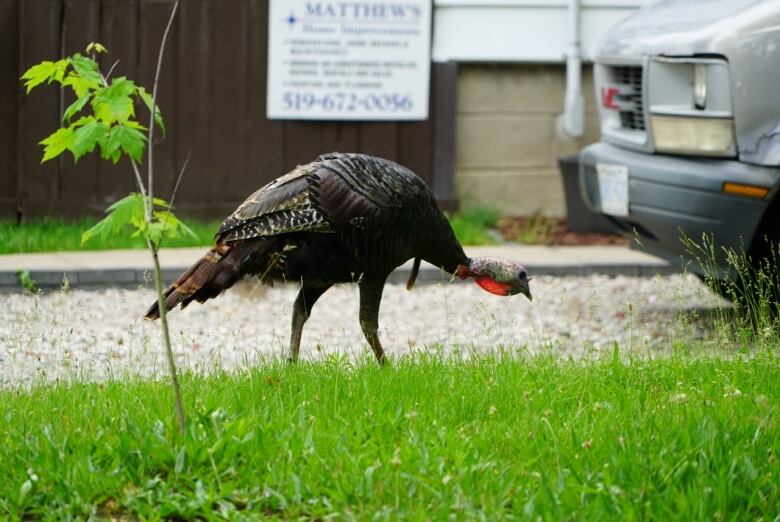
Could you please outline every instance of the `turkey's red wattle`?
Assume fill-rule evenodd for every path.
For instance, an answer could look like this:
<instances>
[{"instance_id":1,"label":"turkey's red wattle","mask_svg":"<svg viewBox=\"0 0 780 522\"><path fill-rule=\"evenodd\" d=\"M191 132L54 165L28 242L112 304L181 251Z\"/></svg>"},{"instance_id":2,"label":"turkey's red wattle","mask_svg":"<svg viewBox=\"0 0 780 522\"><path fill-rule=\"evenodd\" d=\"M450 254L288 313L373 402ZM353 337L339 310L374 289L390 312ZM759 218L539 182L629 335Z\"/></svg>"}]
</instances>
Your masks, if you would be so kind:
<instances>
[{"instance_id":1,"label":"turkey's red wattle","mask_svg":"<svg viewBox=\"0 0 780 522\"><path fill-rule=\"evenodd\" d=\"M482 276L474 278L475 283L485 290L495 295L504 296L509 295L511 285L497 281L494 279L487 277Z\"/></svg>"}]
</instances>

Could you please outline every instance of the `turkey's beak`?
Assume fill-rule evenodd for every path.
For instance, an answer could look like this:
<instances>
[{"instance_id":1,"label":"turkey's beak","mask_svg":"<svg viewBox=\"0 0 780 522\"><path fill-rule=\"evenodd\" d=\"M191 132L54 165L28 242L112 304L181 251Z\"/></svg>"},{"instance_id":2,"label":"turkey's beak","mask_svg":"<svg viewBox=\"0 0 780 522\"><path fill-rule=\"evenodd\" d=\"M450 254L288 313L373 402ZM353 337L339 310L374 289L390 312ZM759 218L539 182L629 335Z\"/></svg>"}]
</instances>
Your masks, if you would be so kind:
<instances>
[{"instance_id":1,"label":"turkey's beak","mask_svg":"<svg viewBox=\"0 0 780 522\"><path fill-rule=\"evenodd\" d=\"M530 279L525 279L527 280L522 280L519 289L519 293L521 293L527 297L531 303L533 300L532 295L530 291L530 288L529 283Z\"/></svg>"}]
</instances>

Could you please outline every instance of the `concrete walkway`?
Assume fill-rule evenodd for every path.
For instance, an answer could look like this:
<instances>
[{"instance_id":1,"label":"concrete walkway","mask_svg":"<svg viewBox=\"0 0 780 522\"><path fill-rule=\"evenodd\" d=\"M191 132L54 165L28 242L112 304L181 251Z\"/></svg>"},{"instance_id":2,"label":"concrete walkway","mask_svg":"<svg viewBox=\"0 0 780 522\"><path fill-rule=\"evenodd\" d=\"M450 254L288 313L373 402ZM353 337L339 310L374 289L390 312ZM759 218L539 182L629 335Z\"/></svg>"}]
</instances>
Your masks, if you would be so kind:
<instances>
[{"instance_id":1,"label":"concrete walkway","mask_svg":"<svg viewBox=\"0 0 780 522\"><path fill-rule=\"evenodd\" d=\"M153 263L147 250L110 250L4 255L0 256L0 290L17 290L21 288L18 271L27 271L40 288L59 288L66 277L71 287L138 286L150 281L148 273ZM556 247L525 245L503 245L486 247L466 247L466 252L470 257L489 256L515 259L524 264L532 275L583 275L596 274L648 276L678 272L676 268L653 256L621 246L594 246ZM160 258L166 280L173 280L205 252L206 248L163 249ZM418 281L436 281L450 278L435 267L423 263ZM404 281L412 264L408 262L391 276L391 281Z\"/></svg>"}]
</instances>

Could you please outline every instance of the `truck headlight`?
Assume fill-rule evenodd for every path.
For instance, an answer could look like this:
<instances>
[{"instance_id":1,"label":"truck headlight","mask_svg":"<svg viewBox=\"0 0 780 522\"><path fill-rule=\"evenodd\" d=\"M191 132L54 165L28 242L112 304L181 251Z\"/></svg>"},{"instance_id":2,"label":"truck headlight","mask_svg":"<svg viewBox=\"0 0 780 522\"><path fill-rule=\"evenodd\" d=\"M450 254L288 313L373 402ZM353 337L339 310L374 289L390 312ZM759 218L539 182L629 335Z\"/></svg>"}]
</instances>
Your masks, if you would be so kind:
<instances>
[{"instance_id":1,"label":"truck headlight","mask_svg":"<svg viewBox=\"0 0 780 522\"><path fill-rule=\"evenodd\" d=\"M655 150L664 153L730 157L736 156L736 149L729 66L725 58L715 56L703 57L680 57L656 56L651 59L648 66L648 111Z\"/></svg>"},{"instance_id":2,"label":"truck headlight","mask_svg":"<svg viewBox=\"0 0 780 522\"><path fill-rule=\"evenodd\" d=\"M651 124L655 151L682 154L717 156L735 156L735 146L733 124L732 118L706 118L651 115Z\"/></svg>"}]
</instances>

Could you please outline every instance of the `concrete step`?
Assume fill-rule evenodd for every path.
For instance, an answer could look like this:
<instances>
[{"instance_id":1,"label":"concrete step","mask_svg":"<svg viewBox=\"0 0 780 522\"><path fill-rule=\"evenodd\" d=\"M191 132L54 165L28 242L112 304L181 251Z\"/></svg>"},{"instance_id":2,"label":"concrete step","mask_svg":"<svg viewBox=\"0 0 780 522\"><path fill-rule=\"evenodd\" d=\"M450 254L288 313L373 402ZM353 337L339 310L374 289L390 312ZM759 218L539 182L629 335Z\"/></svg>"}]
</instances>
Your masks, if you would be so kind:
<instances>
[{"instance_id":1,"label":"concrete step","mask_svg":"<svg viewBox=\"0 0 780 522\"><path fill-rule=\"evenodd\" d=\"M59 288L66 277L71 287L92 288L110 286L131 287L150 284L151 257L148 251L140 249L127 250L85 251L0 255L0 290L21 290L18 271L26 271L41 289ZM487 256L519 260L528 270L531 275L554 275L558 276L598 274L615 275L648 276L678 272L677 268L654 256L622 246L571 246L502 245L483 247L465 247L466 252L470 257ZM171 281L198 259L208 249L200 247L190 248L163 249L159 254L165 280ZM452 276L427 263L422 263L418 281L423 282L447 280ZM397 269L390 277L391 282L405 281L412 266L410 261Z\"/></svg>"}]
</instances>

